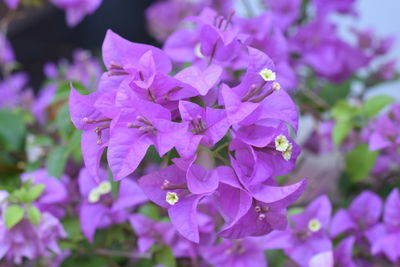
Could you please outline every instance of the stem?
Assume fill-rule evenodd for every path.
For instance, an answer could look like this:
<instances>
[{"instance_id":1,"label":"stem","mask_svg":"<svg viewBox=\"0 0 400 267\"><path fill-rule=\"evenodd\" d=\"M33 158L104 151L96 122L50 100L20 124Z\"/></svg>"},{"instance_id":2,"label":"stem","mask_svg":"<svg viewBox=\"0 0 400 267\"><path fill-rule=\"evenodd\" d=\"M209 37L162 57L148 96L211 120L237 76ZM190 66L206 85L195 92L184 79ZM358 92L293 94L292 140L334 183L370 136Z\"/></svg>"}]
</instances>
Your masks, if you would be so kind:
<instances>
[{"instance_id":1,"label":"stem","mask_svg":"<svg viewBox=\"0 0 400 267\"><path fill-rule=\"evenodd\" d=\"M321 107L328 109L329 107L329 105L320 97L314 92L313 91L306 88L301 88L300 91L301 92L307 97L312 100Z\"/></svg>"},{"instance_id":2,"label":"stem","mask_svg":"<svg viewBox=\"0 0 400 267\"><path fill-rule=\"evenodd\" d=\"M229 145L228 143L224 143L224 144L220 146L215 150L214 149L213 153L217 153Z\"/></svg>"},{"instance_id":3,"label":"stem","mask_svg":"<svg viewBox=\"0 0 400 267\"><path fill-rule=\"evenodd\" d=\"M110 250L99 248L93 250L93 253L97 255L112 256L129 258L132 259L149 258L151 257L150 253L146 253L140 254L132 252L124 251Z\"/></svg>"}]
</instances>

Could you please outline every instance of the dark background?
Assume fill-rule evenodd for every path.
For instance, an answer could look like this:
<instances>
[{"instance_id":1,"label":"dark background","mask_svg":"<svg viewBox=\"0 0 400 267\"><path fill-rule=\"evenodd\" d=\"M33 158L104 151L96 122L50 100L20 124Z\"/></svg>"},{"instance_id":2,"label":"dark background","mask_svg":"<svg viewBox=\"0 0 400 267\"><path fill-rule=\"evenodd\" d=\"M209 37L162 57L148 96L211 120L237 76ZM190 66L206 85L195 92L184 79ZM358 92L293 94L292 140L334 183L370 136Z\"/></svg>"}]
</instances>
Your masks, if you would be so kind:
<instances>
[{"instance_id":1,"label":"dark background","mask_svg":"<svg viewBox=\"0 0 400 267\"><path fill-rule=\"evenodd\" d=\"M12 45L19 63L21 63L22 70L27 72L30 77L30 85L37 90L40 86L44 79L43 66L47 61L56 61L61 58L71 58L72 51L77 48L91 49L95 55L100 55L100 48L107 29L111 29L125 38L131 41L157 45L156 41L150 37L146 30L145 9L155 0L104 0L99 9L93 14L85 17L83 21L74 28L69 28L66 24L64 11L49 5L39 9L35 8L30 9L20 18L15 19L10 25L8 33L8 37Z\"/></svg>"}]
</instances>

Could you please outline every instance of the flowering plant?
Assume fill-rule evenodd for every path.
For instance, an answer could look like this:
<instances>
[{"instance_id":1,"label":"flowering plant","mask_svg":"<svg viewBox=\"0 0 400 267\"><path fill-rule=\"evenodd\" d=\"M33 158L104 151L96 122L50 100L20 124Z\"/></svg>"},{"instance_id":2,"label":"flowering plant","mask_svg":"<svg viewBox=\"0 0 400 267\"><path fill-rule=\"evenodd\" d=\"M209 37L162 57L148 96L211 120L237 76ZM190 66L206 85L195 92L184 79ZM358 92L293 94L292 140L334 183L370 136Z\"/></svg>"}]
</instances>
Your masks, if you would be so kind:
<instances>
[{"instance_id":1,"label":"flowering plant","mask_svg":"<svg viewBox=\"0 0 400 267\"><path fill-rule=\"evenodd\" d=\"M356 41L352 43L339 36L338 27L331 19L332 15L355 17L354 1L265 0L256 8L249 1L235 12L234 1L205 0L201 1L168 0L157 2L147 9L148 28L163 48L132 42L111 30L106 31L101 52L103 64L87 50L76 50L71 61L48 62L44 67L46 81L37 95L28 86L28 76L18 69L12 47L4 34L0 32L0 146L0 262L6 264L64 266L88 265L187 266L383 266L400 263L400 206L398 169L400 133L396 126L400 118L400 105L388 95L368 96L375 86L398 78L394 60L384 61L394 44L393 37L378 38L372 30L348 29ZM101 1L54 1L55 5L66 10L67 22L72 27L99 6ZM17 8L19 1L4 1L11 9Z\"/></svg>"}]
</instances>

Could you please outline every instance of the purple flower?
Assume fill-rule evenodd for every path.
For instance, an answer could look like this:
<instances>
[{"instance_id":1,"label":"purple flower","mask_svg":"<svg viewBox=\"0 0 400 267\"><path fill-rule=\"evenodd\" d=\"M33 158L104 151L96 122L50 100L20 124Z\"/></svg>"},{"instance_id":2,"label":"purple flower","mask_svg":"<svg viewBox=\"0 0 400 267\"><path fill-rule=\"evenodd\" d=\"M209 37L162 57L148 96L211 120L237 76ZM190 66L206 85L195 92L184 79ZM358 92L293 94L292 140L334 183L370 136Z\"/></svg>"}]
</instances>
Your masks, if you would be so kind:
<instances>
[{"instance_id":1,"label":"purple flower","mask_svg":"<svg viewBox=\"0 0 400 267\"><path fill-rule=\"evenodd\" d=\"M79 175L79 189L83 199L79 210L79 214L81 226L84 236L91 242L93 242L94 235L97 229L106 228L115 223L117 224L126 221L129 215L128 210L129 209L148 200L147 199L134 181L127 179L121 182L120 189L117 200L114 200L111 185L107 178L107 172L101 168L99 173L100 181L96 182L87 169L82 169Z\"/></svg>"},{"instance_id":2,"label":"purple flower","mask_svg":"<svg viewBox=\"0 0 400 267\"><path fill-rule=\"evenodd\" d=\"M171 165L159 171L151 173L140 178L139 183L145 194L154 202L160 206L168 209L168 213L172 223L176 230L183 236L189 240L198 243L200 239L199 234L199 225L197 207L201 199L213 193L212 191L199 194L195 194L190 192L186 183L186 172L175 165Z\"/></svg>"},{"instance_id":3,"label":"purple flower","mask_svg":"<svg viewBox=\"0 0 400 267\"><path fill-rule=\"evenodd\" d=\"M103 0L50 0L54 5L60 8L65 10L66 14L66 20L69 27L74 27L87 15L94 13L97 8L99 7Z\"/></svg>"},{"instance_id":4,"label":"purple flower","mask_svg":"<svg viewBox=\"0 0 400 267\"><path fill-rule=\"evenodd\" d=\"M22 107L28 109L30 103L32 98L32 92L29 90L24 90L28 79L27 75L24 73L15 73L8 77L6 80L2 81L0 79L0 108L9 108Z\"/></svg>"},{"instance_id":5,"label":"purple flower","mask_svg":"<svg viewBox=\"0 0 400 267\"><path fill-rule=\"evenodd\" d=\"M20 1L18 0L4 0L5 4L11 9L16 9L18 6Z\"/></svg>"},{"instance_id":6,"label":"purple flower","mask_svg":"<svg viewBox=\"0 0 400 267\"><path fill-rule=\"evenodd\" d=\"M207 263L212 265L216 267L229 266L235 267L254 266L267 266L267 263L264 251L263 251L260 240L255 238L247 238L243 239L233 240L228 240L224 239L221 243L215 245L209 246L205 246L200 248L200 253Z\"/></svg>"},{"instance_id":7,"label":"purple flower","mask_svg":"<svg viewBox=\"0 0 400 267\"><path fill-rule=\"evenodd\" d=\"M46 169L41 169L31 172L22 174L21 178L23 182L27 182L29 180L34 184L43 184L45 187L43 192L35 203L35 204L41 211L45 211L50 213L58 218L65 216L64 206L68 201L68 195L67 190L63 182L56 178L49 175L48 174ZM65 175L61 178L64 180L70 179Z\"/></svg>"},{"instance_id":8,"label":"purple flower","mask_svg":"<svg viewBox=\"0 0 400 267\"><path fill-rule=\"evenodd\" d=\"M154 244L161 244L159 243L168 244L172 244L173 238L174 240L175 231L171 224L167 222L157 222L150 219L140 214L134 214L129 217L130 223L138 237L138 251L141 253L147 252Z\"/></svg>"},{"instance_id":9,"label":"purple flower","mask_svg":"<svg viewBox=\"0 0 400 267\"><path fill-rule=\"evenodd\" d=\"M400 259L400 213L399 215L400 200L399 189L393 189L387 199L385 204L383 218L384 222L384 226L377 226L372 237L372 247L371 251L374 256L381 253L385 255L392 263L398 263Z\"/></svg>"},{"instance_id":10,"label":"purple flower","mask_svg":"<svg viewBox=\"0 0 400 267\"><path fill-rule=\"evenodd\" d=\"M370 132L369 139L369 150L386 150L388 151L393 150L396 145L400 143L399 130L397 126L400 119L400 105L396 104L391 107L391 110L387 113L382 115L377 119L371 122L368 128Z\"/></svg>"},{"instance_id":11,"label":"purple flower","mask_svg":"<svg viewBox=\"0 0 400 267\"><path fill-rule=\"evenodd\" d=\"M334 252L334 258L335 264L342 266L351 267L355 267L357 266L355 262L353 260L353 248L355 241L355 237L354 239L353 235L342 240L337 246Z\"/></svg>"},{"instance_id":12,"label":"purple flower","mask_svg":"<svg viewBox=\"0 0 400 267\"><path fill-rule=\"evenodd\" d=\"M295 226L284 231L275 231L268 235L264 240L266 249L284 249L285 253L298 264L301 266L324 266L326 265L312 265L321 261L324 262L331 262L330 258L332 254L332 245L331 241L327 235L331 213L331 205L329 199L325 196L320 196L308 205L306 209L302 213L292 216L291 219Z\"/></svg>"},{"instance_id":13,"label":"purple flower","mask_svg":"<svg viewBox=\"0 0 400 267\"><path fill-rule=\"evenodd\" d=\"M374 193L370 191L364 191L354 199L350 206L348 210L340 209L338 210L332 219L330 231L332 237L335 237L344 232L350 233L355 235L357 241L361 241L361 238L365 236L368 231L377 224L382 212L382 201L379 196Z\"/></svg>"},{"instance_id":14,"label":"purple flower","mask_svg":"<svg viewBox=\"0 0 400 267\"><path fill-rule=\"evenodd\" d=\"M41 257L49 257L52 252L57 254L61 253L57 243L58 240L67 236L62 225L57 218L46 212L44 212L38 226L34 225L26 218L23 219L11 229L7 230L1 219L0 222L0 259L4 258L8 261L13 262L16 264L21 264L24 256L25 257L32 260Z\"/></svg>"},{"instance_id":15,"label":"purple flower","mask_svg":"<svg viewBox=\"0 0 400 267\"><path fill-rule=\"evenodd\" d=\"M213 147L219 140L225 136L230 126L224 109L214 109L208 107L205 109L193 103L186 101L179 101L179 108L182 120L189 124L189 131L186 135L182 135L180 141L177 145L177 150L182 157L191 157L196 151L200 143L207 147Z\"/></svg>"},{"instance_id":16,"label":"purple flower","mask_svg":"<svg viewBox=\"0 0 400 267\"><path fill-rule=\"evenodd\" d=\"M54 96L55 96L57 89L57 85L55 84L49 84L49 85L41 89L31 108L31 111L35 117L38 122L42 124L46 123L47 119L46 113L46 109L48 108L52 101Z\"/></svg>"},{"instance_id":17,"label":"purple flower","mask_svg":"<svg viewBox=\"0 0 400 267\"><path fill-rule=\"evenodd\" d=\"M269 0L265 0L266 5L271 9L272 13L273 20L282 30L286 30L293 23L299 18L300 14L301 6L300 8L301 2L302 1L296 0L287 0L279 1Z\"/></svg>"},{"instance_id":18,"label":"purple flower","mask_svg":"<svg viewBox=\"0 0 400 267\"><path fill-rule=\"evenodd\" d=\"M0 33L0 67L14 62L15 60L15 58L14 53L10 44L6 37L3 33Z\"/></svg>"}]
</instances>

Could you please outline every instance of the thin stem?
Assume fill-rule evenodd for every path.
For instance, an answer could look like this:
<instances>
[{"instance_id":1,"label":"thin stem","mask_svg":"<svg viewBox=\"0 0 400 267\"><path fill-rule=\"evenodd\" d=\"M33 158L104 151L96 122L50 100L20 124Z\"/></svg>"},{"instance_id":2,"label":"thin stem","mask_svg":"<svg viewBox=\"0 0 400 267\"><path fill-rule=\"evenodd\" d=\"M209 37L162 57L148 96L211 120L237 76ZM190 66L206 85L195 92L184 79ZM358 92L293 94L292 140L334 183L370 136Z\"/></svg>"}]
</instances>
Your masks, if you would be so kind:
<instances>
[{"instance_id":1,"label":"thin stem","mask_svg":"<svg viewBox=\"0 0 400 267\"><path fill-rule=\"evenodd\" d=\"M213 153L217 153L229 145L228 143L224 143L224 144L220 146L215 150L214 149Z\"/></svg>"}]
</instances>

